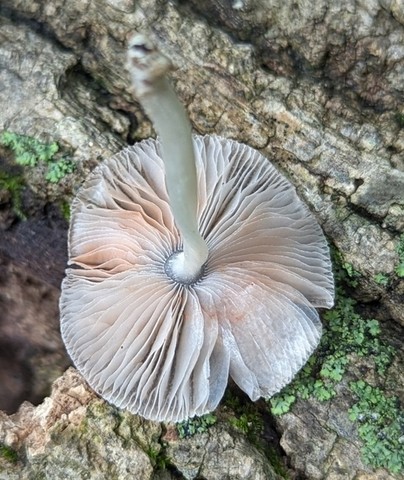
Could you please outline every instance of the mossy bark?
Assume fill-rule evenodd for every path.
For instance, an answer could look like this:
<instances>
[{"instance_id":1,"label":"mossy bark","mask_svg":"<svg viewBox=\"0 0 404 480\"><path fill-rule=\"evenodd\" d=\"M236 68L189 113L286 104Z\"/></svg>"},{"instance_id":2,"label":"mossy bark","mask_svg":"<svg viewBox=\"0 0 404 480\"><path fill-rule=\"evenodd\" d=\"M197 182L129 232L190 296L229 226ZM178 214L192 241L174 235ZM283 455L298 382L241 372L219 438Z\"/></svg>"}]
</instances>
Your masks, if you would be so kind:
<instances>
[{"instance_id":1,"label":"mossy bark","mask_svg":"<svg viewBox=\"0 0 404 480\"><path fill-rule=\"evenodd\" d=\"M401 351L404 320L404 279L398 275L400 236L404 229L404 152L402 58L400 47L404 42L404 15L399 2L315 2L308 2L212 1L168 2L157 0L89 0L83 1L3 0L0 10L1 47L0 92L0 131L7 130L57 144L69 151L76 170L59 184L47 183L40 168L23 169L26 188L33 193L45 210L55 201L64 203L94 166L126 144L152 135L152 127L128 92L129 79L124 69L126 40L133 31L148 31L179 69L173 74L175 86L189 113L194 129L199 133L214 133L244 142L260 150L289 177L321 223L331 243L339 252L341 261L352 281L347 294L355 297L364 319L374 317L381 321L382 336ZM310 478L395 478L386 471L376 471L362 462L356 429L347 421L347 410L355 401L346 388L347 382L363 377L375 387L386 384L391 394L403 395L402 359L396 356L387 376L378 377L364 359L354 360L330 407L312 399L301 401L278 424L283 446L294 469ZM10 260L9 244L25 252L23 240L36 231L14 217L5 226L1 252ZM51 263L45 281L56 284L63 274L63 260ZM40 255L27 255L23 263L35 279ZM6 196L2 208L12 208L12 199ZM52 255L52 245L59 242L48 242L48 254ZM7 431L8 418L2 417L2 425ZM208 451L215 435L202 448ZM53 223L52 230L67 234ZM38 468L28 462L24 468ZM16 256L10 259L21 267ZM52 258L63 258L59 251Z\"/></svg>"}]
</instances>

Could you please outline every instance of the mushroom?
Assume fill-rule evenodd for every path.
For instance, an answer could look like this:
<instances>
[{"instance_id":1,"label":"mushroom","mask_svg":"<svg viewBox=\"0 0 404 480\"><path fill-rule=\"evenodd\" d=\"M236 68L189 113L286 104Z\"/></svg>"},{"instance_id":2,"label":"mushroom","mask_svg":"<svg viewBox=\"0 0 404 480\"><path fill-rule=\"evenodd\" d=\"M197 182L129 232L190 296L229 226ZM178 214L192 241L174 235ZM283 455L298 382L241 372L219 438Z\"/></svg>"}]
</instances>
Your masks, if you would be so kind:
<instances>
[{"instance_id":1,"label":"mushroom","mask_svg":"<svg viewBox=\"0 0 404 480\"><path fill-rule=\"evenodd\" d=\"M253 400L272 396L290 381L317 346L321 333L321 323L315 307L329 308L333 305L334 287L328 246L318 222L297 195L294 186L257 151L235 141L213 136L192 136L189 120L165 77L172 64L143 36L137 35L129 43L128 65L136 95L155 125L160 140L146 140L125 149L96 167L84 183L73 202L69 239L69 265L62 285L61 306L61 331L68 353L91 387L112 404L152 420L176 422L214 410L223 396L229 377Z\"/></svg>"}]
</instances>

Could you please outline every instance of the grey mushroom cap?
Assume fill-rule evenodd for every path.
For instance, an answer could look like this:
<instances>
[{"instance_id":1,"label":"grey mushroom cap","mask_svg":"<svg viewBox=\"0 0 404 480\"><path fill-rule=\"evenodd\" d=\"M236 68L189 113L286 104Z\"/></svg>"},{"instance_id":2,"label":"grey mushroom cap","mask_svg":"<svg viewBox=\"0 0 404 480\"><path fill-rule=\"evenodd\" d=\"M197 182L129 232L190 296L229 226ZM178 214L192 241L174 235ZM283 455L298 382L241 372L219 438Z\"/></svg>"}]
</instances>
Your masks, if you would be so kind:
<instances>
[{"instance_id":1,"label":"grey mushroom cap","mask_svg":"<svg viewBox=\"0 0 404 480\"><path fill-rule=\"evenodd\" d=\"M222 398L230 375L252 400L273 395L290 382L317 346L321 333L321 324L315 306L328 308L333 305L334 287L328 246L318 222L297 195L294 187L260 153L245 145L215 136L194 136L199 195L198 208L199 229L209 248L209 257L199 277L191 284L176 282L167 271L167 261L173 253L181 250L182 243L169 206L159 142L149 139L126 149L99 165L84 183L73 203L69 240L69 264L63 284L60 303L62 336L71 359L93 389L112 404L153 420L176 422L214 410Z\"/></svg>"}]
</instances>

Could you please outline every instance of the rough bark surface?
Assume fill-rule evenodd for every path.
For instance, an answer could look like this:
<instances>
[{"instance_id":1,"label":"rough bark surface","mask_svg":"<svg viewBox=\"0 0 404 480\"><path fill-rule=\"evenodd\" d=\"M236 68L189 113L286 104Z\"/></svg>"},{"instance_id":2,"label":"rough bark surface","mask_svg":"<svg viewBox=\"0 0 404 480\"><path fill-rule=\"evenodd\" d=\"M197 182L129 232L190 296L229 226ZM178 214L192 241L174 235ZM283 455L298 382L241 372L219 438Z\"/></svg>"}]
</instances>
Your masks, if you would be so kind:
<instances>
[{"instance_id":1,"label":"rough bark surface","mask_svg":"<svg viewBox=\"0 0 404 480\"><path fill-rule=\"evenodd\" d=\"M0 9L0 129L58 142L69 153L77 169L56 185L45 181L41 167L23 171L26 190L22 206L30 216L27 224L19 221L13 213L10 196L0 188L1 252L0 331L4 337L11 324L31 311L19 298L42 300L40 291L50 292L49 313L34 314L47 340L30 339L40 361L22 349L12 368L16 368L15 401L24 396L34 402L40 397L26 397L24 379L29 370L38 378L56 378L67 363L57 333L57 285L63 273L65 224L50 222L49 204L61 202L70 197L90 169L125 145L153 134L152 127L128 92L128 77L125 70L125 41L133 31L148 31L178 67L173 75L176 88L188 111L196 132L203 134L213 133L238 140L260 150L289 177L321 223L330 241L359 275L354 295L382 320L387 337L393 337L400 348L404 321L404 280L394 273L399 262L397 246L404 229L404 130L403 126L404 6L399 0L332 2L234 0L171 2L159 0L87 0L83 1L3 0ZM112 409L91 394L73 371L58 382L68 382L75 404L47 417L55 400L47 400L35 409L25 405L16 417L0 417L0 442L20 451L18 464L0 463L0 478L33 478L44 470L44 478L123 478L125 468L142 478L154 478L152 462L143 452L162 434L158 426L149 427L144 445L135 435L145 424L122 413L136 437L115 435L118 422ZM309 400L301 402L278 422L282 446L296 474L312 479L385 479L397 477L383 470L375 471L361 461L359 437L349 423L347 410L353 402L344 386L351 379L361 378L368 365L359 368L343 383L331 406ZM195 440L195 446L174 442L168 446L170 461L185 478L275 478L262 454L230 430L224 439L216 433ZM368 380L394 385L391 390L402 398L402 360L396 359L386 378ZM208 452L223 452L234 443L244 451L238 460L231 455L223 466L209 467ZM95 443L96 454L86 450L97 427L89 417L104 418L108 438ZM67 447L72 457L87 455L80 474L60 458ZM0 381L8 376L8 353L1 343ZM108 476L102 476L106 457L116 459L116 469ZM11 169L7 151L0 150L1 168ZM391 278L387 286L374 280L380 272ZM57 367L44 372L43 365L57 358ZM248 465L260 475L248 477L245 472ZM54 420L64 427L53 435ZM61 383L57 383L52 399L58 398ZM20 333L7 337L20 344ZM231 461L240 464L236 473L231 468ZM39 390L43 393L47 387L38 380ZM27 294L27 282L35 285ZM81 436L83 421L88 430Z\"/></svg>"},{"instance_id":2,"label":"rough bark surface","mask_svg":"<svg viewBox=\"0 0 404 480\"><path fill-rule=\"evenodd\" d=\"M243 480L276 480L281 479L274 472L267 458L243 438L235 436L228 425L222 424L215 426L207 433L190 440L180 440L176 434L165 435L164 447L166 451L163 456L161 424L143 420L137 416L119 411L98 398L75 370L71 368L55 382L51 396L35 409L30 403L24 403L17 414L8 417L0 411L0 442L21 453L10 462L0 458L0 479L27 479L40 478L76 480L82 478L98 480L105 479L115 479L124 480L129 478L145 480L179 478L191 479L198 478L220 479L227 478ZM167 458L173 459L177 474L174 478L168 470L163 473L154 471Z\"/></svg>"}]
</instances>

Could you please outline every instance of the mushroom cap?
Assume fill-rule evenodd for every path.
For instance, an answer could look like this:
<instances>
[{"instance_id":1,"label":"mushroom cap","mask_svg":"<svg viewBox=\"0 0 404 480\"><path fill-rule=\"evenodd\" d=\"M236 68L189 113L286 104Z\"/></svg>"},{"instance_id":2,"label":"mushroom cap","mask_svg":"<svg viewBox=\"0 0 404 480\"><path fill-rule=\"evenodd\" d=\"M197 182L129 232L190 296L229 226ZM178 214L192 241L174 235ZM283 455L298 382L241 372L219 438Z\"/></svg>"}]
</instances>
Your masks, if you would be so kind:
<instances>
[{"instance_id":1,"label":"mushroom cap","mask_svg":"<svg viewBox=\"0 0 404 480\"><path fill-rule=\"evenodd\" d=\"M146 140L124 150L98 166L87 179L73 202L69 239L70 258L60 302L62 336L72 360L94 390L111 403L152 420L176 422L214 410L223 395L230 375L252 400L273 395L289 382L306 361L317 345L321 334L321 324L315 307L333 306L334 287L328 246L317 221L297 195L293 186L260 153L245 145L215 136L194 136L199 192L198 216L200 232L208 243L209 257L199 279L190 285L175 282L166 272L166 260L183 246L169 206L159 141Z\"/></svg>"}]
</instances>

